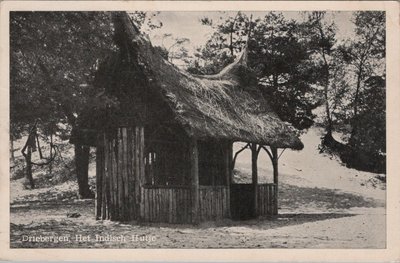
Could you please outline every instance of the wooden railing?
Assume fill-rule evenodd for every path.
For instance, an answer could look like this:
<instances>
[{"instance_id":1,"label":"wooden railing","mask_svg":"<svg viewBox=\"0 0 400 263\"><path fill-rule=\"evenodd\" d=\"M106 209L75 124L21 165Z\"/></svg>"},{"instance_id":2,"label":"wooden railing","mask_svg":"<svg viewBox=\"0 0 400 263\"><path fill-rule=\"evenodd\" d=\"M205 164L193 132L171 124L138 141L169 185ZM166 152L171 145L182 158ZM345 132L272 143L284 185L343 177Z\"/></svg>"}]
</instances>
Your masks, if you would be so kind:
<instances>
[{"instance_id":1,"label":"wooden railing","mask_svg":"<svg viewBox=\"0 0 400 263\"><path fill-rule=\"evenodd\" d=\"M141 216L144 221L149 222L184 223L191 223L191 209L192 205L191 192L191 188L187 186L157 185L148 185L143 187L143 205L141 208ZM218 220L231 217L231 198L228 186L199 186L199 221L205 221ZM277 203L276 194L277 188L275 184L262 184L258 186L258 215L263 216L277 214Z\"/></svg>"},{"instance_id":2,"label":"wooden railing","mask_svg":"<svg viewBox=\"0 0 400 263\"><path fill-rule=\"evenodd\" d=\"M191 192L189 187L185 186L143 186L143 205L141 211L142 217L144 221L151 222L185 223L191 223Z\"/></svg>"},{"instance_id":3,"label":"wooden railing","mask_svg":"<svg viewBox=\"0 0 400 263\"><path fill-rule=\"evenodd\" d=\"M201 221L218 220L225 218L230 218L230 197L229 188L226 186L199 186L199 213Z\"/></svg>"},{"instance_id":4,"label":"wooden railing","mask_svg":"<svg viewBox=\"0 0 400 263\"><path fill-rule=\"evenodd\" d=\"M144 221L155 222L182 223L191 223L191 190L189 186L169 186L163 185L155 186L153 185L143 186L143 198L142 217ZM228 218L230 213L230 201L228 187L226 186L199 186L199 217L200 221L217 220L224 218Z\"/></svg>"},{"instance_id":5,"label":"wooden railing","mask_svg":"<svg viewBox=\"0 0 400 263\"><path fill-rule=\"evenodd\" d=\"M261 184L259 185L258 186L258 215L262 216L265 215L276 215L277 213L278 208L277 199L277 189L276 184Z\"/></svg>"}]
</instances>

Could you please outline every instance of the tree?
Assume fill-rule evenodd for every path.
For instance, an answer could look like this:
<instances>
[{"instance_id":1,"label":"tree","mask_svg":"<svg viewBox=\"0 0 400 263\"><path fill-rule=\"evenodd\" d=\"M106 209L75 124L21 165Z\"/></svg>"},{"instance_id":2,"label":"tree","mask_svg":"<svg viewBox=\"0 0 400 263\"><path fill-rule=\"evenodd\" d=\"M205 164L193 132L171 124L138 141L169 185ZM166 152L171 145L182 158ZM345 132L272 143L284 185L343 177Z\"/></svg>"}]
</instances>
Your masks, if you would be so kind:
<instances>
[{"instance_id":1,"label":"tree","mask_svg":"<svg viewBox=\"0 0 400 263\"><path fill-rule=\"evenodd\" d=\"M304 32L301 24L293 20L288 20L280 13L270 12L261 20L256 20L256 25L250 43L250 49L249 60L251 66L258 76L259 81L259 85L265 97L267 97L274 111L278 114L281 119L290 123L295 127L299 129L309 128L312 125L314 116L311 111L318 105L319 101L315 99L315 95L314 85L316 82L317 65L315 63L308 50L308 44L303 39Z\"/></svg>"},{"instance_id":2,"label":"tree","mask_svg":"<svg viewBox=\"0 0 400 263\"><path fill-rule=\"evenodd\" d=\"M203 47L198 48L195 54L196 60L190 62L187 70L191 73L204 75L205 74L215 74L221 71L224 67L233 62L236 55L238 53L242 50L246 42L250 19L245 13L238 12L233 16L228 16L226 19L221 16L220 20L216 22L207 17L202 18L200 22L204 25L213 28L213 33Z\"/></svg>"},{"instance_id":3,"label":"tree","mask_svg":"<svg viewBox=\"0 0 400 263\"><path fill-rule=\"evenodd\" d=\"M80 108L87 103L89 97L93 95L94 91L89 84L91 80L91 74L96 68L98 58L106 55L112 47L110 24L107 23L108 13L79 12L11 12L10 24L11 70L10 74L11 86L11 119L12 125L26 131L31 130L33 125L39 120L39 128L46 133L56 129L56 123L64 123L73 128ZM88 186L79 185L81 196L89 194ZM76 162L78 166L80 158L76 155Z\"/></svg>"},{"instance_id":4,"label":"tree","mask_svg":"<svg viewBox=\"0 0 400 263\"><path fill-rule=\"evenodd\" d=\"M338 58L335 52L334 47L336 43L336 30L334 22L326 22L326 12L320 11L315 11L308 14L308 19L306 23L307 30L307 34L309 37L309 47L313 54L320 64L320 68L319 81L318 82L323 88L325 111L327 122L325 129L326 129L326 137L333 139L332 136L333 124L329 94L331 82L333 67L337 66Z\"/></svg>"},{"instance_id":5,"label":"tree","mask_svg":"<svg viewBox=\"0 0 400 263\"><path fill-rule=\"evenodd\" d=\"M168 61L172 63L174 59L186 61L188 56L188 51L185 45L191 41L187 38L177 38L172 36L174 35L167 33L166 33L161 36L162 41L160 47L156 47L156 48L161 55ZM169 41L169 44L164 43Z\"/></svg>"},{"instance_id":6,"label":"tree","mask_svg":"<svg viewBox=\"0 0 400 263\"><path fill-rule=\"evenodd\" d=\"M350 117L351 131L350 138L348 144L349 150L345 157L348 164L353 167L360 169L377 172L385 172L385 162L386 150L385 146L386 141L385 116L385 29L385 16L384 12L378 11L365 11L361 12L355 12L353 16L353 21L355 25L355 37L347 42L341 49L342 55L350 67L354 79L354 83L349 101L350 101L349 107L352 113Z\"/></svg>"},{"instance_id":7,"label":"tree","mask_svg":"<svg viewBox=\"0 0 400 263\"><path fill-rule=\"evenodd\" d=\"M94 74L97 69L100 60L116 49L113 37L113 25L111 21L110 13L104 12L10 12L10 54L11 58L10 85L10 94L11 130L14 138L29 131L38 120L40 133L51 134L59 123L66 124L67 129L75 128L80 113L83 108L98 91L94 90L92 83ZM81 145L75 144L75 159L80 197L91 197L87 181L87 165L88 149ZM152 24L149 18L145 12L135 12L130 15L139 27L146 23L150 28L160 26Z\"/></svg>"},{"instance_id":8,"label":"tree","mask_svg":"<svg viewBox=\"0 0 400 263\"><path fill-rule=\"evenodd\" d=\"M346 60L351 66L356 80L354 93L352 101L353 114L352 133L357 133L359 128L359 123L356 121L358 117L360 104L360 93L362 92L364 81L371 76L384 74L385 42L385 16L384 12L378 11L362 11L354 13L354 23L356 27L355 31L356 35L355 39L342 48L341 52Z\"/></svg>"}]
</instances>

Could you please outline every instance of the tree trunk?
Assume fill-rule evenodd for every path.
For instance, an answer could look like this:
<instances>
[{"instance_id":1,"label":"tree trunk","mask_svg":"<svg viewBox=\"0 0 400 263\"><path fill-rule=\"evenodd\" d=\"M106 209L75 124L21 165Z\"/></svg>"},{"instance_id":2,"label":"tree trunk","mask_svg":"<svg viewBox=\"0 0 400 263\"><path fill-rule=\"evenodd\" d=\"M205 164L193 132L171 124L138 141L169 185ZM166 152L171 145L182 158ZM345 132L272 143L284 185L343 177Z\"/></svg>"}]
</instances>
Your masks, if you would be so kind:
<instances>
[{"instance_id":1,"label":"tree trunk","mask_svg":"<svg viewBox=\"0 0 400 263\"><path fill-rule=\"evenodd\" d=\"M50 158L52 158L52 153L53 147L52 149L53 141L53 136L54 135L50 134ZM49 164L49 174L52 175L53 168L53 164L52 160Z\"/></svg>"},{"instance_id":2,"label":"tree trunk","mask_svg":"<svg viewBox=\"0 0 400 263\"><path fill-rule=\"evenodd\" d=\"M88 176L89 156L89 152L90 148L89 147L76 144L75 147L75 161L77 178L79 191L79 196L81 199L94 198L94 194L90 191L88 181Z\"/></svg>"},{"instance_id":3,"label":"tree trunk","mask_svg":"<svg viewBox=\"0 0 400 263\"><path fill-rule=\"evenodd\" d=\"M27 149L27 153L25 157L26 163L26 168L25 172L26 180L28 181L31 188L32 189L36 188L35 187L35 186L32 173L32 167L31 158L32 150L31 146L28 146Z\"/></svg>"},{"instance_id":4,"label":"tree trunk","mask_svg":"<svg viewBox=\"0 0 400 263\"><path fill-rule=\"evenodd\" d=\"M328 78L325 82L324 88L324 92L325 106L327 120L326 133L327 134L331 135L332 133L332 127L333 129L332 121L329 104L328 92L329 86L329 81Z\"/></svg>"},{"instance_id":5,"label":"tree trunk","mask_svg":"<svg viewBox=\"0 0 400 263\"><path fill-rule=\"evenodd\" d=\"M255 217L258 216L258 204L257 200L258 192L258 168L257 164L258 156L257 144L253 143L251 144L252 160L252 179L254 198L254 215Z\"/></svg>"},{"instance_id":6,"label":"tree trunk","mask_svg":"<svg viewBox=\"0 0 400 263\"><path fill-rule=\"evenodd\" d=\"M354 99L353 114L354 114L353 119L351 136L350 140L351 140L353 136L357 133L358 125L357 117L358 113L359 95L360 90L361 86L362 77L363 71L362 65L360 65L358 70L357 79L356 90Z\"/></svg>"},{"instance_id":7,"label":"tree trunk","mask_svg":"<svg viewBox=\"0 0 400 263\"><path fill-rule=\"evenodd\" d=\"M233 41L233 28L232 31L230 33L230 42L229 49L232 57L234 56Z\"/></svg>"},{"instance_id":8,"label":"tree trunk","mask_svg":"<svg viewBox=\"0 0 400 263\"><path fill-rule=\"evenodd\" d=\"M15 159L14 148L14 139L15 138L11 137L10 146L11 150L10 148L11 152L11 159L13 163L15 163Z\"/></svg>"}]
</instances>

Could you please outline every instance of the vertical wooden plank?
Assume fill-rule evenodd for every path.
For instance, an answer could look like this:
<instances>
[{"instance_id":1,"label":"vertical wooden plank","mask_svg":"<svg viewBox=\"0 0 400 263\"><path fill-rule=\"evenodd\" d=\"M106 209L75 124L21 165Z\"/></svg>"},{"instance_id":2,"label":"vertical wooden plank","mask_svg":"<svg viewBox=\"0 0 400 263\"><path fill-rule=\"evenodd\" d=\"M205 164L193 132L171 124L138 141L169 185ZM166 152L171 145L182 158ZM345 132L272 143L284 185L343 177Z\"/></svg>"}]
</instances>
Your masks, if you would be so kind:
<instances>
[{"instance_id":1,"label":"vertical wooden plank","mask_svg":"<svg viewBox=\"0 0 400 263\"><path fill-rule=\"evenodd\" d=\"M122 129L122 161L123 177L124 195L123 197L124 203L125 216L125 220L129 220L131 219L131 215L129 209L129 195L128 170L127 149L127 128L125 127L123 128Z\"/></svg>"},{"instance_id":2,"label":"vertical wooden plank","mask_svg":"<svg viewBox=\"0 0 400 263\"><path fill-rule=\"evenodd\" d=\"M169 189L164 189L164 207L163 211L165 220L165 222L169 222L169 203L170 205L169 198Z\"/></svg>"},{"instance_id":3,"label":"vertical wooden plank","mask_svg":"<svg viewBox=\"0 0 400 263\"><path fill-rule=\"evenodd\" d=\"M129 200L131 215L132 215L131 219L137 219L138 214L140 217L140 211L135 211L135 201L134 196L135 192L134 185L134 164L133 155L134 143L132 135L132 127L127 128L127 135L128 143L127 141L128 147L128 157L127 155L128 163L128 179L129 185L128 183L129 191Z\"/></svg>"},{"instance_id":4,"label":"vertical wooden plank","mask_svg":"<svg viewBox=\"0 0 400 263\"><path fill-rule=\"evenodd\" d=\"M220 192L221 194L221 218L224 218L225 216L225 186L223 188L222 186Z\"/></svg>"},{"instance_id":5,"label":"vertical wooden plank","mask_svg":"<svg viewBox=\"0 0 400 263\"><path fill-rule=\"evenodd\" d=\"M146 202L146 211L145 209L146 216L146 220L149 221L150 217L150 204L151 206L150 201L151 203L150 196L150 189L146 189L145 192L146 190L146 197L144 201Z\"/></svg>"},{"instance_id":6,"label":"vertical wooden plank","mask_svg":"<svg viewBox=\"0 0 400 263\"><path fill-rule=\"evenodd\" d=\"M103 176L102 187L104 193L102 197L102 218L103 220L107 218L107 205L108 201L107 200L107 196L109 196L109 188L107 187L108 175L108 151L106 135L104 132L102 135L102 137L103 155L103 172L102 170Z\"/></svg>"},{"instance_id":7,"label":"vertical wooden plank","mask_svg":"<svg viewBox=\"0 0 400 263\"><path fill-rule=\"evenodd\" d=\"M205 194L203 187L200 191L201 195L200 193L200 205L201 221L205 221L206 219L204 205L205 196L204 192Z\"/></svg>"},{"instance_id":8,"label":"vertical wooden plank","mask_svg":"<svg viewBox=\"0 0 400 263\"><path fill-rule=\"evenodd\" d=\"M213 203L215 203L214 208L215 206L214 218L216 218L217 220L219 212L218 209L219 211L219 193L218 188L214 187L213 193L214 191L215 199L218 201Z\"/></svg>"},{"instance_id":9,"label":"vertical wooden plank","mask_svg":"<svg viewBox=\"0 0 400 263\"><path fill-rule=\"evenodd\" d=\"M152 191L151 191L152 189L150 188L146 190L149 192L147 193L148 197L148 209L149 207L148 214L148 220L151 221L152 213L153 212L152 209Z\"/></svg>"},{"instance_id":10,"label":"vertical wooden plank","mask_svg":"<svg viewBox=\"0 0 400 263\"><path fill-rule=\"evenodd\" d=\"M149 197L150 213L150 221L151 219L151 222L154 217L154 193L153 189L150 188L149 191Z\"/></svg>"},{"instance_id":11,"label":"vertical wooden plank","mask_svg":"<svg viewBox=\"0 0 400 263\"><path fill-rule=\"evenodd\" d=\"M226 201L225 200L226 204L225 202L226 206L226 212L225 216L226 218L230 218L230 185L229 187L225 189Z\"/></svg>"},{"instance_id":12,"label":"vertical wooden plank","mask_svg":"<svg viewBox=\"0 0 400 263\"><path fill-rule=\"evenodd\" d=\"M264 215L268 214L267 199L266 200L268 192L268 187L264 187L263 192L263 194L261 198L262 198Z\"/></svg>"},{"instance_id":13,"label":"vertical wooden plank","mask_svg":"<svg viewBox=\"0 0 400 263\"><path fill-rule=\"evenodd\" d=\"M266 184L264 187L263 185L262 191L262 195L260 197L260 201L262 204L262 211L263 215L266 215L267 213L265 198L267 191L268 193L268 188Z\"/></svg>"},{"instance_id":14,"label":"vertical wooden plank","mask_svg":"<svg viewBox=\"0 0 400 263\"><path fill-rule=\"evenodd\" d=\"M179 202L178 197L179 199L178 194L178 190L180 189L175 189L174 196L175 194L174 199L174 208L175 222L178 223L179 223L178 212Z\"/></svg>"},{"instance_id":15,"label":"vertical wooden plank","mask_svg":"<svg viewBox=\"0 0 400 263\"><path fill-rule=\"evenodd\" d=\"M160 208L161 202L161 189L156 189L156 197L157 201L156 210L156 221L160 221L161 219L161 214L160 212L161 208L160 210L161 206Z\"/></svg>"},{"instance_id":16,"label":"vertical wooden plank","mask_svg":"<svg viewBox=\"0 0 400 263\"><path fill-rule=\"evenodd\" d=\"M177 223L176 214L176 189L173 189L172 192L172 219L173 223Z\"/></svg>"},{"instance_id":17,"label":"vertical wooden plank","mask_svg":"<svg viewBox=\"0 0 400 263\"><path fill-rule=\"evenodd\" d=\"M144 128L142 125L140 128L140 143L139 160L139 164L140 170L139 168L140 176L140 192L142 187L145 184L144 165ZM140 206L140 208L143 204L141 201Z\"/></svg>"},{"instance_id":18,"label":"vertical wooden plank","mask_svg":"<svg viewBox=\"0 0 400 263\"><path fill-rule=\"evenodd\" d=\"M273 203L273 191L271 187L269 187L268 196L268 205L271 216L274 212Z\"/></svg>"},{"instance_id":19,"label":"vertical wooden plank","mask_svg":"<svg viewBox=\"0 0 400 263\"><path fill-rule=\"evenodd\" d=\"M125 220L124 201L124 196L123 175L123 170L122 149L122 128L118 128L117 141L117 148L116 159L117 169L118 191L119 213L120 215L119 220Z\"/></svg>"},{"instance_id":20,"label":"vertical wooden plank","mask_svg":"<svg viewBox=\"0 0 400 263\"><path fill-rule=\"evenodd\" d=\"M193 137L190 142L190 151L191 173L191 201L192 199L191 206L191 219L192 223L198 223L199 219L198 219L199 197L199 184L198 163L198 149L197 140Z\"/></svg>"},{"instance_id":21,"label":"vertical wooden plank","mask_svg":"<svg viewBox=\"0 0 400 263\"><path fill-rule=\"evenodd\" d=\"M153 221L156 221L157 217L157 212L158 200L157 189L152 188L154 189L152 189L153 193L153 208L154 206L153 215Z\"/></svg>"},{"instance_id":22,"label":"vertical wooden plank","mask_svg":"<svg viewBox=\"0 0 400 263\"><path fill-rule=\"evenodd\" d=\"M121 211L120 210L120 195L121 191L119 183L120 183L119 177L118 164L118 147L119 149L118 140L118 135L119 133L117 129L117 133L115 139L114 137L113 150L113 177L116 190L115 193L116 204L115 206L116 216L115 220L120 220Z\"/></svg>"},{"instance_id":23,"label":"vertical wooden plank","mask_svg":"<svg viewBox=\"0 0 400 263\"><path fill-rule=\"evenodd\" d=\"M154 208L153 219L155 222L157 219L157 212L158 200L157 189L152 189L153 191Z\"/></svg>"},{"instance_id":24,"label":"vertical wooden plank","mask_svg":"<svg viewBox=\"0 0 400 263\"><path fill-rule=\"evenodd\" d=\"M279 196L278 191L279 189L277 184L275 187L274 185L274 197L275 201L274 206L274 211L275 209L274 214L277 215L278 213L278 201L279 203L278 196Z\"/></svg>"},{"instance_id":25,"label":"vertical wooden plank","mask_svg":"<svg viewBox=\"0 0 400 263\"><path fill-rule=\"evenodd\" d=\"M274 196L275 201L273 207L273 214L278 214L278 192L279 188L278 175L279 175L278 168L278 159L279 159L277 150L278 150L277 148L273 147L271 147L272 156L273 156L272 160L273 168L273 175L275 187Z\"/></svg>"},{"instance_id":26,"label":"vertical wooden plank","mask_svg":"<svg viewBox=\"0 0 400 263\"><path fill-rule=\"evenodd\" d=\"M192 194L196 195L196 193L194 192L191 193L186 189L184 190L185 196L186 203L185 201L186 212L185 214L186 218L185 222L192 222L192 221L195 217L194 222L198 222L198 201L196 201L196 204L195 202L197 208L196 209L197 212L195 216L193 217L193 215L191 209L191 201L189 200L192 200L190 194ZM197 188L197 198L198 196L198 190ZM198 198L197 199L198 200Z\"/></svg>"},{"instance_id":27,"label":"vertical wooden plank","mask_svg":"<svg viewBox=\"0 0 400 263\"><path fill-rule=\"evenodd\" d=\"M185 207L184 209L184 204L182 202L181 189L178 188L177 191L177 210L176 208L177 214L177 220L180 224L182 221L182 212L183 214ZM182 209L179 209L180 208Z\"/></svg>"},{"instance_id":28,"label":"vertical wooden plank","mask_svg":"<svg viewBox=\"0 0 400 263\"><path fill-rule=\"evenodd\" d=\"M135 211L140 211L140 201L141 197L140 193L141 193L140 189L139 174L140 174L139 169L139 145L138 140L139 142L138 133L139 135L138 129L140 129L136 126L133 130L133 155L134 171L134 175L135 203Z\"/></svg>"},{"instance_id":29,"label":"vertical wooden plank","mask_svg":"<svg viewBox=\"0 0 400 263\"><path fill-rule=\"evenodd\" d=\"M115 204L115 200L114 195L116 190L114 185L114 181L113 174L114 176L113 167L113 160L112 162L113 156L113 149L112 144L113 138L109 138L108 144L109 150L109 173L110 193L110 207L109 214L110 220L113 220L114 218L115 213L114 210Z\"/></svg>"},{"instance_id":30,"label":"vertical wooden plank","mask_svg":"<svg viewBox=\"0 0 400 263\"><path fill-rule=\"evenodd\" d=\"M220 215L220 192L218 188L216 188L215 191L217 201L216 210L216 218L218 219Z\"/></svg>"},{"instance_id":31,"label":"vertical wooden plank","mask_svg":"<svg viewBox=\"0 0 400 263\"><path fill-rule=\"evenodd\" d=\"M153 212L153 193L151 188L149 188L148 191L149 191L148 196L149 194L149 201L148 199L149 205L149 218L150 222L152 220Z\"/></svg>"},{"instance_id":32,"label":"vertical wooden plank","mask_svg":"<svg viewBox=\"0 0 400 263\"><path fill-rule=\"evenodd\" d=\"M164 205L163 206L163 211L165 222L169 222L169 213L168 215L169 207L169 189L165 188L166 189L163 189L164 194L162 195L164 196L163 201Z\"/></svg>"},{"instance_id":33,"label":"vertical wooden plank","mask_svg":"<svg viewBox=\"0 0 400 263\"><path fill-rule=\"evenodd\" d=\"M258 207L259 215L263 215L264 211L263 213L263 199L262 201L263 193L263 189L264 191L263 185L259 185L258 188Z\"/></svg>"},{"instance_id":34,"label":"vertical wooden plank","mask_svg":"<svg viewBox=\"0 0 400 263\"><path fill-rule=\"evenodd\" d=\"M258 157L257 144L255 143L251 143L252 161L252 179L254 207L253 206L255 216L258 216L258 209L257 201L258 181L258 168L257 163Z\"/></svg>"},{"instance_id":35,"label":"vertical wooden plank","mask_svg":"<svg viewBox=\"0 0 400 263\"><path fill-rule=\"evenodd\" d=\"M103 199L103 207L102 218L105 219L110 219L111 207L111 197L110 176L111 169L110 164L110 156L109 141L106 134L104 134L104 142L105 156L104 160L105 166L104 172L105 170L103 187L104 187L106 193Z\"/></svg>"},{"instance_id":36,"label":"vertical wooden plank","mask_svg":"<svg viewBox=\"0 0 400 263\"><path fill-rule=\"evenodd\" d=\"M116 177L115 174L116 174L115 159L115 138L113 137L110 141L110 167L111 169L110 178L112 185L112 200L111 205L112 203L111 216L111 220L116 220L117 218L118 211L117 200L117 193L118 193Z\"/></svg>"},{"instance_id":37,"label":"vertical wooden plank","mask_svg":"<svg viewBox=\"0 0 400 263\"><path fill-rule=\"evenodd\" d=\"M115 194L117 190L115 186L114 169L113 157L114 155L113 140L115 139L111 138L110 138L109 142L110 152L110 176L110 186L112 190L111 191L110 215L110 219L113 220L115 220L116 212L115 206L116 208Z\"/></svg>"},{"instance_id":38,"label":"vertical wooden plank","mask_svg":"<svg viewBox=\"0 0 400 263\"><path fill-rule=\"evenodd\" d=\"M231 198L230 194L231 190L230 189L231 189L231 185L229 185L229 188L228 187L226 193L227 197L226 201L227 209L227 215L225 215L229 218L231 218Z\"/></svg>"},{"instance_id":39,"label":"vertical wooden plank","mask_svg":"<svg viewBox=\"0 0 400 263\"><path fill-rule=\"evenodd\" d=\"M162 189L160 188L158 189L157 190L157 194L158 192L157 197L158 200L157 205L157 221L161 221L162 219L162 214L161 210L162 200L161 196L162 194Z\"/></svg>"},{"instance_id":40,"label":"vertical wooden plank","mask_svg":"<svg viewBox=\"0 0 400 263\"><path fill-rule=\"evenodd\" d=\"M125 148L124 155L125 162L126 180L126 188L125 186L126 192L126 202L127 212L129 216L129 220L132 220L134 215L132 209L131 192L130 171L130 167L131 167L129 155L130 148L130 144L129 133L128 134L129 127L124 128L124 139L123 137L124 143L124 150Z\"/></svg>"},{"instance_id":41,"label":"vertical wooden plank","mask_svg":"<svg viewBox=\"0 0 400 263\"><path fill-rule=\"evenodd\" d=\"M109 166L110 174L109 172L110 190L110 220L115 220L115 193L116 191L114 183L114 176L113 157L114 153L112 145L113 139L114 138L110 138L108 148L109 146Z\"/></svg>"},{"instance_id":42,"label":"vertical wooden plank","mask_svg":"<svg viewBox=\"0 0 400 263\"><path fill-rule=\"evenodd\" d=\"M223 208L224 210L223 201L223 189L225 188L221 187L219 188L220 202L220 217L222 220L223 216Z\"/></svg>"},{"instance_id":43,"label":"vertical wooden plank","mask_svg":"<svg viewBox=\"0 0 400 263\"><path fill-rule=\"evenodd\" d=\"M100 137L98 135L97 139L96 156L96 193L95 204L96 210L95 217L96 215L96 220L100 219L101 215L102 195L102 170L101 168L103 160L102 159L102 149Z\"/></svg>"}]
</instances>

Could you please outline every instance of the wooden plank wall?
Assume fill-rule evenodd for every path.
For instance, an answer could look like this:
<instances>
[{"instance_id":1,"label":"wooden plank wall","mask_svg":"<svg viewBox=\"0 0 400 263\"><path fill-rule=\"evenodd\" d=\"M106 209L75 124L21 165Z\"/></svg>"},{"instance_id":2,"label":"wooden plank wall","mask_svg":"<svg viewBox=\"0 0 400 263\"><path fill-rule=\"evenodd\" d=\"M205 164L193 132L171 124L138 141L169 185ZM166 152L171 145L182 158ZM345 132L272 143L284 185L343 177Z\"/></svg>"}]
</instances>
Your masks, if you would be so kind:
<instances>
[{"instance_id":1,"label":"wooden plank wall","mask_svg":"<svg viewBox=\"0 0 400 263\"><path fill-rule=\"evenodd\" d=\"M228 186L199 186L199 211L200 221L220 220L224 218L229 218L230 214L230 192Z\"/></svg>"},{"instance_id":2,"label":"wooden plank wall","mask_svg":"<svg viewBox=\"0 0 400 263\"><path fill-rule=\"evenodd\" d=\"M191 191L190 186L143 186L144 202L144 208L142 211L142 217L145 222L157 222L180 223L191 223Z\"/></svg>"},{"instance_id":3,"label":"wooden plank wall","mask_svg":"<svg viewBox=\"0 0 400 263\"><path fill-rule=\"evenodd\" d=\"M101 219L107 219L125 221L139 219L142 196L139 186L143 183L144 177L144 165L143 160L144 144L143 127L138 127L126 128L117 128L116 134L111 135L103 133L98 140L96 160L97 164L96 186L96 218Z\"/></svg>"},{"instance_id":4,"label":"wooden plank wall","mask_svg":"<svg viewBox=\"0 0 400 263\"><path fill-rule=\"evenodd\" d=\"M277 214L277 197L276 193L277 189L276 184L259 184L258 187L258 215L262 216L267 215L273 215Z\"/></svg>"},{"instance_id":5,"label":"wooden plank wall","mask_svg":"<svg viewBox=\"0 0 400 263\"><path fill-rule=\"evenodd\" d=\"M147 222L190 223L191 223L191 190L189 186L143 186L144 200L143 220ZM229 190L227 186L199 186L199 216L200 221L219 220L225 218L229 218L230 207Z\"/></svg>"}]
</instances>

